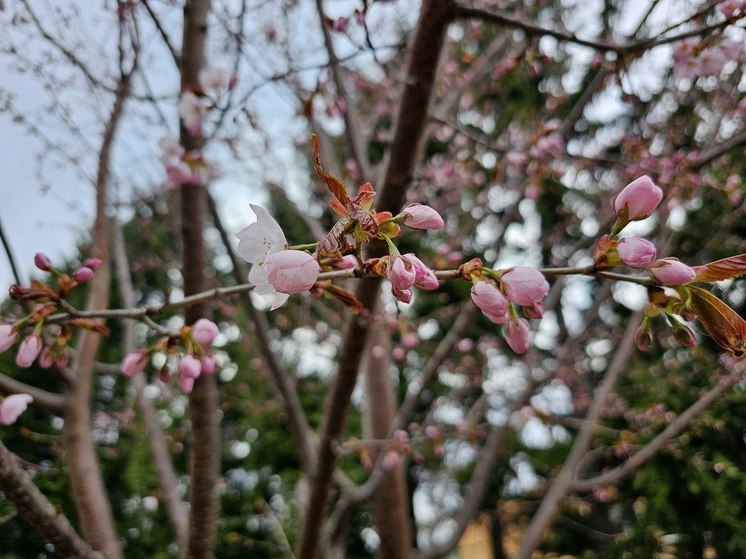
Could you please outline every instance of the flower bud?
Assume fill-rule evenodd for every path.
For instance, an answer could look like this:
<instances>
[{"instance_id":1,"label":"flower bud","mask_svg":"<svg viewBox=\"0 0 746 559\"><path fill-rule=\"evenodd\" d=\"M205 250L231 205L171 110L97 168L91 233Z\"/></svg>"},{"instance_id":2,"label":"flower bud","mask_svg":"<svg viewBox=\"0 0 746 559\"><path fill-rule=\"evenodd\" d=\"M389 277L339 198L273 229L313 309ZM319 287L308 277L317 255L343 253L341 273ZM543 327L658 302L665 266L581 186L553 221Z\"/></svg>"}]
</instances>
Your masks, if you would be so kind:
<instances>
[{"instance_id":1,"label":"flower bud","mask_svg":"<svg viewBox=\"0 0 746 559\"><path fill-rule=\"evenodd\" d=\"M17 337L17 333L13 331L13 325L6 323L0 323L0 353L4 352L12 346L15 342Z\"/></svg>"},{"instance_id":2,"label":"flower bud","mask_svg":"<svg viewBox=\"0 0 746 559\"><path fill-rule=\"evenodd\" d=\"M635 237L628 237L620 240L617 246L617 250L620 260L632 268L644 268L654 262L656 258L656 250L654 245L649 241L643 238Z\"/></svg>"},{"instance_id":3,"label":"flower bud","mask_svg":"<svg viewBox=\"0 0 746 559\"><path fill-rule=\"evenodd\" d=\"M147 363L147 355L145 351L140 350L128 354L123 360L121 366L121 371L126 377L131 378L141 372L145 367Z\"/></svg>"},{"instance_id":4,"label":"flower bud","mask_svg":"<svg viewBox=\"0 0 746 559\"><path fill-rule=\"evenodd\" d=\"M675 320L673 320L673 334L676 341L684 347L690 348L696 346L696 338L692 330L686 325L682 324Z\"/></svg>"},{"instance_id":5,"label":"flower bud","mask_svg":"<svg viewBox=\"0 0 746 559\"><path fill-rule=\"evenodd\" d=\"M72 278L79 284L83 284L86 283L92 279L94 275L94 271L87 267L83 266L77 270L72 274Z\"/></svg>"},{"instance_id":6,"label":"flower bud","mask_svg":"<svg viewBox=\"0 0 746 559\"><path fill-rule=\"evenodd\" d=\"M652 180L649 176L645 175L636 179L625 187L614 200L614 208L618 216L627 222L644 219L651 215L660 203L663 196L663 192Z\"/></svg>"},{"instance_id":7,"label":"flower bud","mask_svg":"<svg viewBox=\"0 0 746 559\"><path fill-rule=\"evenodd\" d=\"M102 263L102 260L98 258L89 258L84 261L83 266L88 268L95 272L95 270L96 272Z\"/></svg>"},{"instance_id":8,"label":"flower bud","mask_svg":"<svg viewBox=\"0 0 746 559\"><path fill-rule=\"evenodd\" d=\"M350 254L345 256L340 260L334 260L331 264L334 269L342 270L347 269L354 269L359 265L355 256Z\"/></svg>"},{"instance_id":9,"label":"flower bud","mask_svg":"<svg viewBox=\"0 0 746 559\"><path fill-rule=\"evenodd\" d=\"M504 335L507 342L511 349L516 353L520 355L524 354L528 350L530 343L529 333L530 334L528 323L525 319L519 318L512 318L506 325L504 328Z\"/></svg>"},{"instance_id":10,"label":"flower bud","mask_svg":"<svg viewBox=\"0 0 746 559\"><path fill-rule=\"evenodd\" d=\"M404 224L411 228L415 229L436 230L441 229L444 225L443 219L437 211L428 206L417 203L413 203L406 207L402 213L405 217Z\"/></svg>"},{"instance_id":11,"label":"flower bud","mask_svg":"<svg viewBox=\"0 0 746 559\"><path fill-rule=\"evenodd\" d=\"M20 415L25 411L34 398L28 394L22 393L20 394L15 394L5 397L0 404L0 425L9 425L15 422Z\"/></svg>"},{"instance_id":12,"label":"flower bud","mask_svg":"<svg viewBox=\"0 0 746 559\"><path fill-rule=\"evenodd\" d=\"M316 281L320 271L318 263L313 256L305 252L297 250L283 250L268 256L264 263L269 283L280 293L289 294L299 293L310 290Z\"/></svg>"},{"instance_id":13,"label":"flower bud","mask_svg":"<svg viewBox=\"0 0 746 559\"><path fill-rule=\"evenodd\" d=\"M55 362L55 355L52 351L52 347L45 347L40 354L39 363L41 367L46 369L52 367Z\"/></svg>"},{"instance_id":14,"label":"flower bud","mask_svg":"<svg viewBox=\"0 0 746 559\"><path fill-rule=\"evenodd\" d=\"M19 367L26 368L30 367L39 355L42 349L42 341L40 336L36 335L29 335L20 344L16 358L16 363Z\"/></svg>"},{"instance_id":15,"label":"flower bud","mask_svg":"<svg viewBox=\"0 0 746 559\"><path fill-rule=\"evenodd\" d=\"M656 281L662 285L673 286L681 285L692 282L696 276L695 270L673 257L669 257L655 261L647 270L650 272Z\"/></svg>"},{"instance_id":16,"label":"flower bud","mask_svg":"<svg viewBox=\"0 0 746 559\"><path fill-rule=\"evenodd\" d=\"M182 391L186 394L190 394L193 389L195 381L195 377L183 374L179 374L178 383Z\"/></svg>"},{"instance_id":17,"label":"flower bud","mask_svg":"<svg viewBox=\"0 0 746 559\"><path fill-rule=\"evenodd\" d=\"M215 371L217 364L216 359L211 355L205 355L200 358L201 368L201 373L207 375L211 375Z\"/></svg>"},{"instance_id":18,"label":"flower bud","mask_svg":"<svg viewBox=\"0 0 746 559\"><path fill-rule=\"evenodd\" d=\"M47 272L51 271L53 266L51 260L48 256L40 252L35 254L34 259L35 266L40 270Z\"/></svg>"},{"instance_id":19,"label":"flower bud","mask_svg":"<svg viewBox=\"0 0 746 559\"><path fill-rule=\"evenodd\" d=\"M197 358L190 354L186 354L181 357L179 367L180 375L195 378L200 376L202 369L202 364Z\"/></svg>"},{"instance_id":20,"label":"flower bud","mask_svg":"<svg viewBox=\"0 0 746 559\"><path fill-rule=\"evenodd\" d=\"M394 469L398 464L400 460L400 455L395 450L391 450L387 452L382 460L382 465L384 469L388 471Z\"/></svg>"},{"instance_id":21,"label":"flower bud","mask_svg":"<svg viewBox=\"0 0 746 559\"><path fill-rule=\"evenodd\" d=\"M492 282L486 281L478 281L472 286L471 293L471 298L474 304L483 312L488 315L499 317L506 315L508 308L508 301Z\"/></svg>"},{"instance_id":22,"label":"flower bud","mask_svg":"<svg viewBox=\"0 0 746 559\"><path fill-rule=\"evenodd\" d=\"M420 289L429 290L435 290L439 288L439 282L433 271L428 267L415 255L411 253L409 253L403 256L411 263L415 273L415 278L414 285Z\"/></svg>"},{"instance_id":23,"label":"flower bud","mask_svg":"<svg viewBox=\"0 0 746 559\"><path fill-rule=\"evenodd\" d=\"M411 289L399 290L395 288L392 288L392 292L396 299L403 303L407 304L411 303L413 295Z\"/></svg>"},{"instance_id":24,"label":"flower bud","mask_svg":"<svg viewBox=\"0 0 746 559\"><path fill-rule=\"evenodd\" d=\"M549 290L549 285L542 273L535 268L524 266L518 266L504 273L501 278L506 296L512 302L521 306L534 306L537 302L541 302L547 294Z\"/></svg>"},{"instance_id":25,"label":"flower bud","mask_svg":"<svg viewBox=\"0 0 746 559\"><path fill-rule=\"evenodd\" d=\"M413 267L409 261L398 255L391 258L387 271L387 277L393 286L395 290L402 291L410 289L414 283L416 278L416 273Z\"/></svg>"},{"instance_id":26,"label":"flower bud","mask_svg":"<svg viewBox=\"0 0 746 559\"><path fill-rule=\"evenodd\" d=\"M636 345L640 351L647 351L653 342L653 335L651 330L650 325L648 320L644 320L642 324L636 331L634 336L634 340Z\"/></svg>"},{"instance_id":27,"label":"flower bud","mask_svg":"<svg viewBox=\"0 0 746 559\"><path fill-rule=\"evenodd\" d=\"M540 302L536 302L533 306L527 307L523 307L523 311L527 318L532 319L539 319L543 318L544 312L543 304Z\"/></svg>"},{"instance_id":28,"label":"flower bud","mask_svg":"<svg viewBox=\"0 0 746 559\"><path fill-rule=\"evenodd\" d=\"M202 318L196 321L191 328L191 338L197 343L206 346L208 346L212 344L219 332L217 325L209 319Z\"/></svg>"}]
</instances>

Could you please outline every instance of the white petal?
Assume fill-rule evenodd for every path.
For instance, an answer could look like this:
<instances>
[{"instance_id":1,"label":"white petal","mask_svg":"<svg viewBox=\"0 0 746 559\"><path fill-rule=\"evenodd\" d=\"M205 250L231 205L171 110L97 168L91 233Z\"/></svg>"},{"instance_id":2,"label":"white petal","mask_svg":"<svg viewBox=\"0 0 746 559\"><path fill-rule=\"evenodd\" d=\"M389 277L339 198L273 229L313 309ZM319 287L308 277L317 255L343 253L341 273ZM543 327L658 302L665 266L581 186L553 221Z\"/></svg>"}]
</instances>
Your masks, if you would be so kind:
<instances>
[{"instance_id":1,"label":"white petal","mask_svg":"<svg viewBox=\"0 0 746 559\"><path fill-rule=\"evenodd\" d=\"M262 263L267 255L283 250L287 247L287 242L283 232L278 223L261 207L253 204L249 206L257 217L256 221L241 231L236 235L239 240L237 251L240 256L247 261L254 264Z\"/></svg>"}]
</instances>

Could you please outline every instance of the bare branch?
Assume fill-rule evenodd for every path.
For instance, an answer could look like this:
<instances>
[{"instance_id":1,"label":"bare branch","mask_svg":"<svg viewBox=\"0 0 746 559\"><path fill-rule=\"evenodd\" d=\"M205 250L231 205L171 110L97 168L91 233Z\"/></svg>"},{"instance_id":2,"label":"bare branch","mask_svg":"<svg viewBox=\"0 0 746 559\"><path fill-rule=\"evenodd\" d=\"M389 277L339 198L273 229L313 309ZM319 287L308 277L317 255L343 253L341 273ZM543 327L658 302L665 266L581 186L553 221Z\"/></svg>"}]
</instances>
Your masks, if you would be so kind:
<instances>
[{"instance_id":1,"label":"bare branch","mask_svg":"<svg viewBox=\"0 0 746 559\"><path fill-rule=\"evenodd\" d=\"M34 399L31 405L48 412L59 416L63 415L67 402L67 398L61 395L52 393L27 384L10 377L0 372L0 391L7 394L16 394L23 393L31 395Z\"/></svg>"}]
</instances>

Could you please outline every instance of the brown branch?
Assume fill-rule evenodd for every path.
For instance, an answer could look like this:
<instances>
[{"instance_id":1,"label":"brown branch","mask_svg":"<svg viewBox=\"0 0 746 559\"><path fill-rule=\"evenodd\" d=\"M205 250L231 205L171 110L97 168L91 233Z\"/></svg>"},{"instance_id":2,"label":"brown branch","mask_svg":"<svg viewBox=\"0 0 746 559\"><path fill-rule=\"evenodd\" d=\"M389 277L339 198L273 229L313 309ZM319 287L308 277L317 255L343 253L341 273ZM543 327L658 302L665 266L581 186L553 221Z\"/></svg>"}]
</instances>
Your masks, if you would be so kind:
<instances>
[{"instance_id":1,"label":"brown branch","mask_svg":"<svg viewBox=\"0 0 746 559\"><path fill-rule=\"evenodd\" d=\"M2 242L3 248L10 266L14 279L20 286L21 282L20 277L14 256L7 237L0 221L0 242Z\"/></svg>"},{"instance_id":2,"label":"brown branch","mask_svg":"<svg viewBox=\"0 0 746 559\"><path fill-rule=\"evenodd\" d=\"M64 557L73 557L83 559L103 559L102 555L94 550L78 535L69 521L60 511L58 507L51 503L33 482L27 472L22 469L14 456L0 440L0 489L8 500L12 502L21 517L32 527L40 532L48 541L54 545L55 551Z\"/></svg>"},{"instance_id":3,"label":"brown branch","mask_svg":"<svg viewBox=\"0 0 746 559\"><path fill-rule=\"evenodd\" d=\"M723 378L681 414L659 434L622 464L597 476L584 479L577 479L572 482L570 489L577 492L590 491L596 486L613 484L617 483L634 472L681 433L686 426L695 418L720 399L726 392L743 379L745 367L741 366L738 370Z\"/></svg>"},{"instance_id":4,"label":"brown branch","mask_svg":"<svg viewBox=\"0 0 746 559\"><path fill-rule=\"evenodd\" d=\"M67 402L67 398L61 395L46 391L19 381L0 372L0 391L6 394L16 394L23 393L31 395L33 398L32 406L59 416L63 415Z\"/></svg>"},{"instance_id":5,"label":"brown branch","mask_svg":"<svg viewBox=\"0 0 746 559\"><path fill-rule=\"evenodd\" d=\"M693 37L707 34L724 28L733 23L728 20L700 28L665 37L643 39L625 44L606 43L580 38L574 34L542 27L528 22L485 10L458 6L457 11L457 17L467 19L476 19L523 30L527 35L536 36L550 36L560 41L568 42L587 47L602 52L613 52L620 56L627 54L640 54L657 46L680 41Z\"/></svg>"},{"instance_id":6,"label":"brown branch","mask_svg":"<svg viewBox=\"0 0 746 559\"><path fill-rule=\"evenodd\" d=\"M187 559L206 559L212 556L219 512L218 488L217 484L220 472L220 434L218 418L218 399L216 379L214 375L201 375L197 380L189 397L191 428L189 536L185 555ZM204 218L207 207L205 185L182 184L180 189L181 195L181 227L184 291L187 296L203 291L207 286L206 272L207 252L203 236L204 230ZM198 82L199 73L204 66L205 44L208 27L208 15L210 8L210 0L188 0L184 6L184 24L182 40L181 92L187 91ZM187 152L202 150L204 142L201 133L191 134L182 124L180 138L181 144ZM185 324L192 324L201 318L209 316L209 308L204 302L188 308L185 314Z\"/></svg>"},{"instance_id":7,"label":"brown branch","mask_svg":"<svg viewBox=\"0 0 746 559\"><path fill-rule=\"evenodd\" d=\"M693 164L693 167L696 171L700 169L731 150L746 144L746 131L744 131L727 140L710 148L699 155Z\"/></svg>"},{"instance_id":8,"label":"brown branch","mask_svg":"<svg viewBox=\"0 0 746 559\"><path fill-rule=\"evenodd\" d=\"M383 184L376 208L397 211L404 203L406 192L421 152L435 77L446 31L453 17L453 5L450 1L427 0L423 3L415 32L402 99L398 110L393 140L387 160ZM335 446L343 431L352 392L354 388L371 321L361 316L354 316L349 324L340 353L338 370L327 398L321 432L318 463L312 478L312 485L301 536L298 559L313 559L317 558L319 538L325 518L332 476L336 462ZM355 296L373 313L377 307L381 280L362 279ZM372 248L374 256L384 253L385 247Z\"/></svg>"},{"instance_id":9,"label":"brown branch","mask_svg":"<svg viewBox=\"0 0 746 559\"><path fill-rule=\"evenodd\" d=\"M361 135L360 119L357 110L357 105L349 94L345 85L340 62L336 54L330 29L326 23L326 18L323 8L323 0L316 0L316 7L320 19L322 32L337 95L345 102L345 109L342 114L345 124L345 133L351 154L361 171L362 177L370 176L370 164L364 139Z\"/></svg>"},{"instance_id":10,"label":"brown branch","mask_svg":"<svg viewBox=\"0 0 746 559\"><path fill-rule=\"evenodd\" d=\"M177 68L181 68L181 56L174 46L168 34L150 5L149 0L141 0L141 3L145 8L151 20L155 26L163 41L170 53Z\"/></svg>"}]
</instances>

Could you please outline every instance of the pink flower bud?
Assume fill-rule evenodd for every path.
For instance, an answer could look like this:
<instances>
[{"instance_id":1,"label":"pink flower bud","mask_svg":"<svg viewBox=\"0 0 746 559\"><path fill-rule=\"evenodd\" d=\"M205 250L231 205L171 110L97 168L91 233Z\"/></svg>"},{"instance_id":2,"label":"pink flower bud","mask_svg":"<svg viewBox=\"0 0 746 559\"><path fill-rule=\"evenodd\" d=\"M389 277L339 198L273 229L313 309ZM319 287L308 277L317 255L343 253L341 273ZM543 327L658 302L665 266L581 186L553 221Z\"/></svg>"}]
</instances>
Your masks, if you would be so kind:
<instances>
[{"instance_id":1,"label":"pink flower bud","mask_svg":"<svg viewBox=\"0 0 746 559\"><path fill-rule=\"evenodd\" d=\"M394 469L398 464L400 460L399 453L393 450L387 452L382 460L382 465L384 469L388 471Z\"/></svg>"},{"instance_id":2,"label":"pink flower bud","mask_svg":"<svg viewBox=\"0 0 746 559\"><path fill-rule=\"evenodd\" d=\"M536 302L533 306L527 307L523 307L523 311L527 318L532 319L541 319L544 314L544 310L542 302Z\"/></svg>"},{"instance_id":3,"label":"pink flower bud","mask_svg":"<svg viewBox=\"0 0 746 559\"><path fill-rule=\"evenodd\" d=\"M145 351L141 350L128 354L123 360L121 366L121 371L126 377L131 378L143 371L147 363L147 355Z\"/></svg>"},{"instance_id":4,"label":"pink flower bud","mask_svg":"<svg viewBox=\"0 0 746 559\"><path fill-rule=\"evenodd\" d=\"M403 303L407 304L411 303L413 295L411 289L399 290L395 288L392 288L392 292L396 299Z\"/></svg>"},{"instance_id":5,"label":"pink flower bud","mask_svg":"<svg viewBox=\"0 0 746 559\"><path fill-rule=\"evenodd\" d=\"M696 345L696 338L692 330L686 325L673 321L673 333L674 337L678 343L685 347L691 348Z\"/></svg>"},{"instance_id":6,"label":"pink flower bud","mask_svg":"<svg viewBox=\"0 0 746 559\"><path fill-rule=\"evenodd\" d=\"M644 219L651 215L661 201L663 196L663 192L652 180L649 176L645 175L636 179L625 187L614 200L614 207L617 215L628 221L632 221Z\"/></svg>"},{"instance_id":7,"label":"pink flower bud","mask_svg":"<svg viewBox=\"0 0 746 559\"><path fill-rule=\"evenodd\" d=\"M549 285L543 275L536 268L524 266L519 266L508 271L501 276L504 290L507 297L511 302L521 306L533 306L537 303L542 301L549 291Z\"/></svg>"},{"instance_id":8,"label":"pink flower bud","mask_svg":"<svg viewBox=\"0 0 746 559\"><path fill-rule=\"evenodd\" d=\"M346 255L340 260L336 260L332 262L332 268L340 270L349 269L353 269L357 267L358 263L356 257L353 255Z\"/></svg>"},{"instance_id":9,"label":"pink flower bud","mask_svg":"<svg viewBox=\"0 0 746 559\"><path fill-rule=\"evenodd\" d=\"M617 251L620 259L627 265L633 268L645 268L655 261L656 257L656 250L654 245L649 241L643 238L635 237L628 237L620 240L617 246Z\"/></svg>"},{"instance_id":10,"label":"pink flower bud","mask_svg":"<svg viewBox=\"0 0 746 559\"><path fill-rule=\"evenodd\" d=\"M48 256L40 252L35 254L34 259L35 266L40 270L47 272L51 271L53 266L51 260Z\"/></svg>"},{"instance_id":11,"label":"pink flower bud","mask_svg":"<svg viewBox=\"0 0 746 559\"><path fill-rule=\"evenodd\" d=\"M694 280L696 276L695 270L681 262L677 259L672 257L668 257L656 261L648 267L648 271L653 275L654 279L662 285L674 286L686 284Z\"/></svg>"},{"instance_id":12,"label":"pink flower bud","mask_svg":"<svg viewBox=\"0 0 746 559\"><path fill-rule=\"evenodd\" d=\"M414 229L437 230L443 228L444 224L444 220L436 210L428 206L417 203L413 203L406 207L402 213L405 217L404 224L409 227Z\"/></svg>"},{"instance_id":13,"label":"pink flower bud","mask_svg":"<svg viewBox=\"0 0 746 559\"><path fill-rule=\"evenodd\" d=\"M197 343L206 346L208 346L212 344L219 332L217 325L209 319L202 318L196 321L191 328L191 338Z\"/></svg>"},{"instance_id":14,"label":"pink flower bud","mask_svg":"<svg viewBox=\"0 0 746 559\"><path fill-rule=\"evenodd\" d=\"M486 281L478 281L471 287L471 298L474 304L483 312L487 315L495 317L501 317L507 314L508 308L508 301L505 297L492 282Z\"/></svg>"},{"instance_id":15,"label":"pink flower bud","mask_svg":"<svg viewBox=\"0 0 746 559\"><path fill-rule=\"evenodd\" d=\"M420 289L429 290L435 290L439 288L439 281L432 270L423 263L417 256L412 253L409 253L403 256L411 263L415 273L415 278L414 285Z\"/></svg>"},{"instance_id":16,"label":"pink flower bud","mask_svg":"<svg viewBox=\"0 0 746 559\"><path fill-rule=\"evenodd\" d=\"M205 355L200 359L201 367L201 373L208 375L212 374L215 370L217 365L216 359L211 355Z\"/></svg>"},{"instance_id":17,"label":"pink flower bud","mask_svg":"<svg viewBox=\"0 0 746 559\"><path fill-rule=\"evenodd\" d=\"M83 262L83 266L89 268L93 271L95 272L101 265L102 264L102 260L98 258L88 258Z\"/></svg>"},{"instance_id":18,"label":"pink flower bud","mask_svg":"<svg viewBox=\"0 0 746 559\"><path fill-rule=\"evenodd\" d=\"M39 365L43 368L51 368L55 361L55 356L52 351L51 347L45 347L42 351L39 360Z\"/></svg>"},{"instance_id":19,"label":"pink flower bud","mask_svg":"<svg viewBox=\"0 0 746 559\"><path fill-rule=\"evenodd\" d=\"M269 283L280 293L290 294L299 293L311 289L316 281L320 271L318 263L313 256L305 252L297 250L283 250L268 256L264 263Z\"/></svg>"},{"instance_id":20,"label":"pink flower bud","mask_svg":"<svg viewBox=\"0 0 746 559\"><path fill-rule=\"evenodd\" d=\"M42 349L42 341L40 336L36 335L29 335L20 344L16 358L16 362L19 367L26 368L30 367L39 355Z\"/></svg>"},{"instance_id":21,"label":"pink flower bud","mask_svg":"<svg viewBox=\"0 0 746 559\"><path fill-rule=\"evenodd\" d=\"M33 400L32 396L24 393L9 395L0 402L0 425L9 425L15 422L20 415L26 410L28 406Z\"/></svg>"},{"instance_id":22,"label":"pink flower bud","mask_svg":"<svg viewBox=\"0 0 746 559\"><path fill-rule=\"evenodd\" d=\"M643 324L637 329L635 333L634 340L636 345L640 351L647 351L653 342L653 335L649 325L647 322L643 322Z\"/></svg>"},{"instance_id":23,"label":"pink flower bud","mask_svg":"<svg viewBox=\"0 0 746 559\"><path fill-rule=\"evenodd\" d=\"M409 290L415 282L416 277L416 273L411 263L406 259L398 255L390 258L387 273L387 277L392 284L395 291L402 291Z\"/></svg>"},{"instance_id":24,"label":"pink flower bud","mask_svg":"<svg viewBox=\"0 0 746 559\"><path fill-rule=\"evenodd\" d=\"M13 331L13 325L6 323L0 323L0 353L4 352L12 346L15 342L17 337L17 333Z\"/></svg>"},{"instance_id":25,"label":"pink flower bud","mask_svg":"<svg viewBox=\"0 0 746 559\"><path fill-rule=\"evenodd\" d=\"M86 283L92 279L94 275L94 271L87 267L83 266L77 270L72 274L73 279L79 284L83 284Z\"/></svg>"},{"instance_id":26,"label":"pink flower bud","mask_svg":"<svg viewBox=\"0 0 746 559\"><path fill-rule=\"evenodd\" d=\"M530 343L529 333L530 334L528 323L525 319L519 318L512 318L506 325L504 329L504 335L507 342L511 349L516 353L520 355L525 353L528 350Z\"/></svg>"},{"instance_id":27,"label":"pink flower bud","mask_svg":"<svg viewBox=\"0 0 746 559\"><path fill-rule=\"evenodd\" d=\"M180 374L178 379L178 383L181 389L185 394L189 394L192 392L196 378L186 375Z\"/></svg>"},{"instance_id":28,"label":"pink flower bud","mask_svg":"<svg viewBox=\"0 0 746 559\"><path fill-rule=\"evenodd\" d=\"M197 358L190 354L186 354L181 357L179 367L180 375L195 378L200 376L202 369L202 364Z\"/></svg>"}]
</instances>

